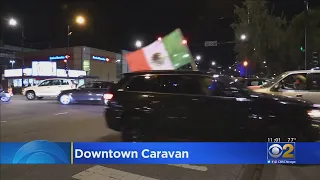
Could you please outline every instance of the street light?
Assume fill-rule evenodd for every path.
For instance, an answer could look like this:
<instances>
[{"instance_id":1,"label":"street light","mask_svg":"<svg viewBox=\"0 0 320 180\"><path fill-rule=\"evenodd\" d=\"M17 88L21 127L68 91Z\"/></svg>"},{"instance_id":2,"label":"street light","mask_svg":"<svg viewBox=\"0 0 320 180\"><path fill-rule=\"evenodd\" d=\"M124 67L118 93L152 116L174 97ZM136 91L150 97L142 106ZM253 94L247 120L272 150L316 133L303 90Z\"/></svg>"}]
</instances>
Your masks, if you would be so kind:
<instances>
[{"instance_id":1,"label":"street light","mask_svg":"<svg viewBox=\"0 0 320 180\"><path fill-rule=\"evenodd\" d=\"M201 60L201 56L199 55L197 55L196 58L197 60Z\"/></svg>"},{"instance_id":2,"label":"street light","mask_svg":"<svg viewBox=\"0 0 320 180\"><path fill-rule=\"evenodd\" d=\"M248 37L244 34L243 33L240 37L241 40L246 40L247 38Z\"/></svg>"},{"instance_id":3,"label":"street light","mask_svg":"<svg viewBox=\"0 0 320 180\"><path fill-rule=\"evenodd\" d=\"M211 64L213 65L211 66L215 66L216 64L217 63L213 61Z\"/></svg>"},{"instance_id":4,"label":"street light","mask_svg":"<svg viewBox=\"0 0 320 180\"><path fill-rule=\"evenodd\" d=\"M85 18L82 16L77 16L76 19L76 23L81 25L85 23Z\"/></svg>"},{"instance_id":5,"label":"street light","mask_svg":"<svg viewBox=\"0 0 320 180\"><path fill-rule=\"evenodd\" d=\"M16 20L13 18L11 18L11 20L10 18L8 22L10 26L16 26L18 24Z\"/></svg>"},{"instance_id":6,"label":"street light","mask_svg":"<svg viewBox=\"0 0 320 180\"><path fill-rule=\"evenodd\" d=\"M138 48L142 47L142 42L139 40L138 39L135 43L135 46Z\"/></svg>"},{"instance_id":7,"label":"street light","mask_svg":"<svg viewBox=\"0 0 320 180\"><path fill-rule=\"evenodd\" d=\"M183 39L185 40L182 40L182 44L187 44L187 40Z\"/></svg>"},{"instance_id":8,"label":"street light","mask_svg":"<svg viewBox=\"0 0 320 180\"><path fill-rule=\"evenodd\" d=\"M82 16L77 16L75 20L75 23L79 25L84 25L85 23L85 18ZM70 37L72 33L70 30L71 25L68 25L67 29L68 28L67 34L68 38L67 46L69 49L70 43Z\"/></svg>"},{"instance_id":9,"label":"street light","mask_svg":"<svg viewBox=\"0 0 320 180\"><path fill-rule=\"evenodd\" d=\"M230 70L232 67L229 67Z\"/></svg>"},{"instance_id":10,"label":"street light","mask_svg":"<svg viewBox=\"0 0 320 180\"><path fill-rule=\"evenodd\" d=\"M24 43L25 36L24 35L24 27L21 23L17 23L19 22L14 18L9 18L11 19L4 19L8 21L9 26L16 27L16 26L20 26L21 30L21 50L22 54L21 58L22 64L22 70L24 70ZM22 86L24 86L24 82L23 84L24 78L24 72L22 75ZM10 61L10 62L12 65L13 68L13 64L16 62L14 60L14 63Z\"/></svg>"},{"instance_id":11,"label":"street light","mask_svg":"<svg viewBox=\"0 0 320 180\"><path fill-rule=\"evenodd\" d=\"M10 60L10 62L13 70L13 66L15 62L15 60Z\"/></svg>"}]
</instances>

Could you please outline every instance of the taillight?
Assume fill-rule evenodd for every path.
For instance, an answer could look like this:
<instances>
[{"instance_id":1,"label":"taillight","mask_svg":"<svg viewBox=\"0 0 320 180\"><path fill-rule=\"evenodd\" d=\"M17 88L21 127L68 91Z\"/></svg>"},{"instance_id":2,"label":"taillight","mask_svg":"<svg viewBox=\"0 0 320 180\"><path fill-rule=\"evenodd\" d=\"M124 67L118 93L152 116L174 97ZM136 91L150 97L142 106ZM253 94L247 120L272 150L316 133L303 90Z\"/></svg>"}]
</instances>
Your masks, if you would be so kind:
<instances>
[{"instance_id":1,"label":"taillight","mask_svg":"<svg viewBox=\"0 0 320 180\"><path fill-rule=\"evenodd\" d=\"M113 98L113 94L107 93L105 94L104 95L104 99L107 100L111 100Z\"/></svg>"}]
</instances>

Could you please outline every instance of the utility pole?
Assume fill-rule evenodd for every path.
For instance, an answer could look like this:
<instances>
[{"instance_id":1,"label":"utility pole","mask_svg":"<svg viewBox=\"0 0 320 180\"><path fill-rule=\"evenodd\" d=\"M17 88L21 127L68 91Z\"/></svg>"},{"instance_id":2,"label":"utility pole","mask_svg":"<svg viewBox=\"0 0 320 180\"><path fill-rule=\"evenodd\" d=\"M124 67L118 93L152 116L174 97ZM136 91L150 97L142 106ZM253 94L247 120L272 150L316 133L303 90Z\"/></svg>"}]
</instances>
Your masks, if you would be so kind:
<instances>
[{"instance_id":1,"label":"utility pole","mask_svg":"<svg viewBox=\"0 0 320 180\"><path fill-rule=\"evenodd\" d=\"M308 23L308 8L309 10L308 4L308 0L306 0L304 1L305 5L305 58L304 56L305 60L305 69L307 69L307 39Z\"/></svg>"},{"instance_id":2,"label":"utility pole","mask_svg":"<svg viewBox=\"0 0 320 180\"><path fill-rule=\"evenodd\" d=\"M22 87L24 87L24 70L25 66L24 59L24 42L25 38L24 33L24 27L22 24L21 29L21 48L22 54L21 58L22 64Z\"/></svg>"}]
</instances>

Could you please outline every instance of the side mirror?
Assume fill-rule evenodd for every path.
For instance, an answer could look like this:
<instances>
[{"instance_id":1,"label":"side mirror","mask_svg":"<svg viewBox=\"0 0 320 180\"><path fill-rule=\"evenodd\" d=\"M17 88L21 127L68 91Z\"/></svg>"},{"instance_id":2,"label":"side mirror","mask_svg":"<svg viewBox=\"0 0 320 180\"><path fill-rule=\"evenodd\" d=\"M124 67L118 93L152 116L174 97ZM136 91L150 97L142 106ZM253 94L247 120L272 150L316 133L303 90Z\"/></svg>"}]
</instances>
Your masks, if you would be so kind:
<instances>
[{"instance_id":1,"label":"side mirror","mask_svg":"<svg viewBox=\"0 0 320 180\"><path fill-rule=\"evenodd\" d=\"M272 87L271 91L277 92L277 90L278 92L281 87L281 84L279 83L277 83Z\"/></svg>"}]
</instances>

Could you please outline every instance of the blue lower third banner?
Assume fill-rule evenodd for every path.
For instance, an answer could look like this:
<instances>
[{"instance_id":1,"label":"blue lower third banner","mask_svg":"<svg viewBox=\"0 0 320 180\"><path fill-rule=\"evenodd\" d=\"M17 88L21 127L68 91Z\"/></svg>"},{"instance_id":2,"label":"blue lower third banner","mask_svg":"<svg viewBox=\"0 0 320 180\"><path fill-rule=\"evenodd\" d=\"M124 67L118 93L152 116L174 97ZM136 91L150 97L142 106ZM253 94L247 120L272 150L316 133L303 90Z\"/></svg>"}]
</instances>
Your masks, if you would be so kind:
<instances>
[{"instance_id":1,"label":"blue lower third banner","mask_svg":"<svg viewBox=\"0 0 320 180\"><path fill-rule=\"evenodd\" d=\"M73 143L41 141L43 140L24 143L0 143L0 158L1 164L320 164L320 143L125 143L77 142Z\"/></svg>"}]
</instances>

